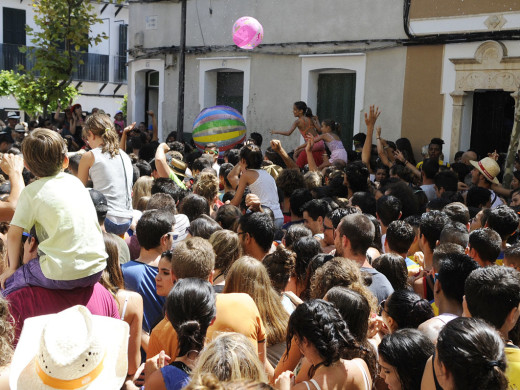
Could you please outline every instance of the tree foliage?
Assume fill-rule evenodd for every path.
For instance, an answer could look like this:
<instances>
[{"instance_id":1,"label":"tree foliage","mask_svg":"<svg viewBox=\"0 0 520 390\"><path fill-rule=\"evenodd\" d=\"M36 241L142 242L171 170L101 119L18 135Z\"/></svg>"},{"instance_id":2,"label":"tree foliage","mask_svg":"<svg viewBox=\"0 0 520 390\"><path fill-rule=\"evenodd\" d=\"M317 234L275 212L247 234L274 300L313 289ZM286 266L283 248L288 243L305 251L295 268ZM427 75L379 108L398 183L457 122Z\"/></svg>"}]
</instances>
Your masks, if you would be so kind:
<instances>
[{"instance_id":1,"label":"tree foliage","mask_svg":"<svg viewBox=\"0 0 520 390\"><path fill-rule=\"evenodd\" d=\"M70 99L77 95L77 90L71 85L73 73L82 62L80 55L90 46L98 44L107 37L105 33L91 35L91 26L102 21L96 14L94 4L87 0L33 0L35 28L26 27L31 43L30 47L23 47L20 51L25 52L29 63L34 64L26 68L20 66L20 74L5 72L0 76L0 95L13 95L21 108L33 117L40 113L46 116L48 112L56 108L58 101L64 106L70 105Z\"/></svg>"},{"instance_id":2,"label":"tree foliage","mask_svg":"<svg viewBox=\"0 0 520 390\"><path fill-rule=\"evenodd\" d=\"M32 118L36 119L38 114L50 111L56 111L59 102L64 108L77 96L78 92L76 88L72 85L56 89L60 93L55 97L49 96L48 91L51 91L58 86L59 81L52 81L41 78L34 80L28 75L5 70L0 72L0 96L12 96L17 102L19 108L25 112Z\"/></svg>"}]
</instances>

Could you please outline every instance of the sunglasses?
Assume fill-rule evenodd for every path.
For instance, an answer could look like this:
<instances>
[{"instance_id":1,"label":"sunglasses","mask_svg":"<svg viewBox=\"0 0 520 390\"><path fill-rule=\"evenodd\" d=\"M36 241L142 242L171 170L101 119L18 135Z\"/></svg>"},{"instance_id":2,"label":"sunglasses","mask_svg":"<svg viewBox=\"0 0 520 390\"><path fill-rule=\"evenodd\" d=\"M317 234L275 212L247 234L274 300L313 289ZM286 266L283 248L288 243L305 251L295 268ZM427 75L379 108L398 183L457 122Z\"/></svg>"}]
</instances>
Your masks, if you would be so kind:
<instances>
[{"instance_id":1,"label":"sunglasses","mask_svg":"<svg viewBox=\"0 0 520 390\"><path fill-rule=\"evenodd\" d=\"M207 154L213 154L215 155L219 153L217 150L205 150L204 153Z\"/></svg>"}]
</instances>

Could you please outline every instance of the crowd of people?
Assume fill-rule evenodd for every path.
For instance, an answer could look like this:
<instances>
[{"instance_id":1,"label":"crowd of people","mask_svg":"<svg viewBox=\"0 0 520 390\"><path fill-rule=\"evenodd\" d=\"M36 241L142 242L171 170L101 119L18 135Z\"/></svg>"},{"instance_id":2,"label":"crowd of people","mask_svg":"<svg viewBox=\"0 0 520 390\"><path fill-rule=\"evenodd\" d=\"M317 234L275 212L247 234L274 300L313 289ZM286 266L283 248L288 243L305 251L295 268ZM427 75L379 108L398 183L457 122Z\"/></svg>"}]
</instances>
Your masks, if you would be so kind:
<instances>
[{"instance_id":1,"label":"crowd of people","mask_svg":"<svg viewBox=\"0 0 520 390\"><path fill-rule=\"evenodd\" d=\"M520 156L516 158L512 183L503 186L504 157L493 151L483 157L470 150L444 157L441 138L433 138L418 161L408 139L388 140L376 124L381 111L372 105L365 114L366 133L356 134L352 151L341 142L341 128L334 119L318 120L304 102L294 103L295 122L289 130L270 133L288 136L298 128L305 142L290 153L277 138L264 145L262 134L250 133L244 143L224 151L210 143L199 149L171 134L160 144L154 112L148 112L152 125L125 124L121 112L112 118L99 109L85 117L77 105L68 109L59 129L51 119L26 129L13 111L8 114L8 127L0 132L0 222L0 389L166 389L170 390L271 389L288 390L369 389L416 390L514 389L520 387Z\"/></svg>"}]
</instances>

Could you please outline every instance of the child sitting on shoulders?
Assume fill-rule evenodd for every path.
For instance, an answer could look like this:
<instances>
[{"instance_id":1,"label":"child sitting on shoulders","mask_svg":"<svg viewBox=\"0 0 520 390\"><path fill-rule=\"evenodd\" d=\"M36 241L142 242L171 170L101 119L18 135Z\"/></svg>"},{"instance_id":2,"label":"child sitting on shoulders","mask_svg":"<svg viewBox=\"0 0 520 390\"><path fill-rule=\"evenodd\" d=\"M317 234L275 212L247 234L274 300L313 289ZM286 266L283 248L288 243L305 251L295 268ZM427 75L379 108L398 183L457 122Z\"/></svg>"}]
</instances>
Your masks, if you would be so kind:
<instances>
[{"instance_id":1,"label":"child sitting on shoulders","mask_svg":"<svg viewBox=\"0 0 520 390\"><path fill-rule=\"evenodd\" d=\"M9 266L0 277L0 282L4 296L23 287L36 286L52 289L71 289L92 286L99 280L106 265L106 254L102 232L97 220L96 212L88 191L76 177L62 172L68 165L68 161L66 144L59 134L51 130L39 128L34 130L23 140L22 147L25 167L39 179L29 185L22 191L8 232L7 245ZM39 256L22 265L20 260L21 244L24 231L29 232L34 225L39 242Z\"/></svg>"}]
</instances>

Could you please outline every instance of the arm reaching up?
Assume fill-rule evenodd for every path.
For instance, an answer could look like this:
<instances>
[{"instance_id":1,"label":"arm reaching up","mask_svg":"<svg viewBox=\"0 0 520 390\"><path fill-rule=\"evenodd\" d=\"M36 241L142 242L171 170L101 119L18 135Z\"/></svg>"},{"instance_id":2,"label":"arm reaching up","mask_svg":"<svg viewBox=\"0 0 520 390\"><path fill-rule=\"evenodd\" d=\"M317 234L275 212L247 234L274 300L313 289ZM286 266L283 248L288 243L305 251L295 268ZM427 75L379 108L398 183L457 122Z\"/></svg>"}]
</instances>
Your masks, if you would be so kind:
<instances>
[{"instance_id":1,"label":"arm reaching up","mask_svg":"<svg viewBox=\"0 0 520 390\"><path fill-rule=\"evenodd\" d=\"M271 140L270 143L271 148L282 158L286 165L287 169L299 169L298 165L291 159L287 153L283 148L280 141L278 140Z\"/></svg>"},{"instance_id":2,"label":"arm reaching up","mask_svg":"<svg viewBox=\"0 0 520 390\"><path fill-rule=\"evenodd\" d=\"M362 151L362 160L372 174L372 171L370 165L370 159L372 144L373 133L375 124L381 112L378 107L371 105L369 111L368 116L366 112L364 115L365 117L365 121L367 128L367 133L364 145Z\"/></svg>"}]
</instances>

